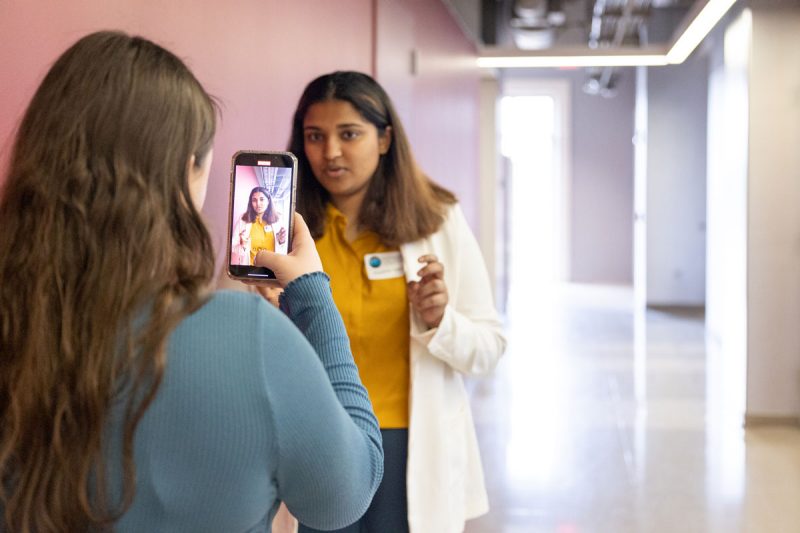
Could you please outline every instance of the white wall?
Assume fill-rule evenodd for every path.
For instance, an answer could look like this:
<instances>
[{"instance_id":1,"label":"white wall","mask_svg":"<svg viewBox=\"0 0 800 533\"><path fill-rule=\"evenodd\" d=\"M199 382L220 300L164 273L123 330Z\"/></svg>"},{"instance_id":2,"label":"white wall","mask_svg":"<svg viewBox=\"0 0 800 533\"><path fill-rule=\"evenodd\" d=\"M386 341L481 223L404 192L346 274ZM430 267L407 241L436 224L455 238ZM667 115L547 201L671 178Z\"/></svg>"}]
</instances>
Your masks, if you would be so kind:
<instances>
[{"instance_id":1,"label":"white wall","mask_svg":"<svg viewBox=\"0 0 800 533\"><path fill-rule=\"evenodd\" d=\"M633 269L634 301L637 307L642 308L646 306L647 298L647 189L648 117L647 67L637 67L636 74L636 86L635 119L633 143L634 147L634 206Z\"/></svg>"},{"instance_id":2,"label":"white wall","mask_svg":"<svg viewBox=\"0 0 800 533\"><path fill-rule=\"evenodd\" d=\"M619 78L616 95L612 98L587 95L581 89L586 78L583 72L573 79L572 173L571 264L571 280L578 282L631 284L633 279L632 267L633 247L633 148L635 93L635 69L618 69Z\"/></svg>"},{"instance_id":3,"label":"white wall","mask_svg":"<svg viewBox=\"0 0 800 533\"><path fill-rule=\"evenodd\" d=\"M732 22L726 29L722 24L710 39L715 43L710 52L710 69L708 97L707 240L706 328L710 354L716 357L715 363L708 366L708 388L709 402L726 402L724 413L734 413L740 423L745 411L747 340L747 232L748 90L747 77L751 36L749 11L731 16Z\"/></svg>"},{"instance_id":4,"label":"white wall","mask_svg":"<svg viewBox=\"0 0 800 533\"><path fill-rule=\"evenodd\" d=\"M480 84L480 96L478 124L479 134L480 166L479 195L479 214L480 224L477 236L490 278L493 282L493 290L497 304L498 289L497 285L498 275L498 255L503 255L503 243L498 241L497 212L498 194L502 188L499 182L499 170L497 124L496 110L499 91L499 82L492 76L482 77Z\"/></svg>"},{"instance_id":5,"label":"white wall","mask_svg":"<svg viewBox=\"0 0 800 533\"><path fill-rule=\"evenodd\" d=\"M800 419L800 30L800 8L754 7L732 13L713 37L712 64L709 86L708 187L708 250L707 327L711 344L724 357L720 372L734 379L744 391L743 407L746 421L781 420L796 422Z\"/></svg>"},{"instance_id":6,"label":"white wall","mask_svg":"<svg viewBox=\"0 0 800 533\"><path fill-rule=\"evenodd\" d=\"M750 106L748 204L748 340L747 416L800 416L800 8L754 8L749 85Z\"/></svg>"},{"instance_id":7,"label":"white wall","mask_svg":"<svg viewBox=\"0 0 800 533\"><path fill-rule=\"evenodd\" d=\"M695 53L683 65L649 68L647 74L647 87L646 236L646 301L648 305L678 305L699 306L705 303L706 159L706 121L708 65L706 55Z\"/></svg>"},{"instance_id":8,"label":"white wall","mask_svg":"<svg viewBox=\"0 0 800 533\"><path fill-rule=\"evenodd\" d=\"M584 70L533 69L529 71L512 71L504 74L505 79L527 78L568 81L570 85L571 116L570 187L568 204L572 207L568 222L569 234L568 281L588 283L608 283L631 284L633 280L632 268L633 240L633 135L635 88L635 71L631 69L618 69L617 95L611 98L588 95L581 90L588 76Z\"/></svg>"}]
</instances>

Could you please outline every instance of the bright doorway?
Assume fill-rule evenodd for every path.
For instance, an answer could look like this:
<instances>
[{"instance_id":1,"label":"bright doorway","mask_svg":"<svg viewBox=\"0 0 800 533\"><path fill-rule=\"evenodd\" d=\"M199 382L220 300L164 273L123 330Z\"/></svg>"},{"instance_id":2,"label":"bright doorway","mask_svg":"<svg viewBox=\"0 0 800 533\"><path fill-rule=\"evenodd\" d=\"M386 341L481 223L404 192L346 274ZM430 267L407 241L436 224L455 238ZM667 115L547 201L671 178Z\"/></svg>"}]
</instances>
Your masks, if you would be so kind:
<instances>
[{"instance_id":1,"label":"bright doorway","mask_svg":"<svg viewBox=\"0 0 800 533\"><path fill-rule=\"evenodd\" d=\"M504 83L498 111L499 125L499 151L505 162L505 196L502 200L502 208L507 210L503 231L505 235L507 265L509 306L513 307L516 296L523 298L569 278L569 170L568 166L569 128L569 85L565 82L547 82L527 80L515 80Z\"/></svg>"}]
</instances>

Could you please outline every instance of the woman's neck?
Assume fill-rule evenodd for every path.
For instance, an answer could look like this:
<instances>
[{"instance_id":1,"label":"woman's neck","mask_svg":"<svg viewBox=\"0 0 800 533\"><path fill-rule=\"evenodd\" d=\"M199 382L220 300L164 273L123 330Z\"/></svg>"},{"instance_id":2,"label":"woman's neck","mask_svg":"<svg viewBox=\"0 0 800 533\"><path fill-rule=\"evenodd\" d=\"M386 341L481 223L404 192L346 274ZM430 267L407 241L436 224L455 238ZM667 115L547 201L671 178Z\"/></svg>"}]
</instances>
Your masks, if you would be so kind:
<instances>
[{"instance_id":1,"label":"woman's neck","mask_svg":"<svg viewBox=\"0 0 800 533\"><path fill-rule=\"evenodd\" d=\"M360 232L360 228L358 223L359 215L366 191L352 195L333 197L332 202L337 209L345 216L347 223L345 230L345 238L349 241L354 240Z\"/></svg>"}]
</instances>

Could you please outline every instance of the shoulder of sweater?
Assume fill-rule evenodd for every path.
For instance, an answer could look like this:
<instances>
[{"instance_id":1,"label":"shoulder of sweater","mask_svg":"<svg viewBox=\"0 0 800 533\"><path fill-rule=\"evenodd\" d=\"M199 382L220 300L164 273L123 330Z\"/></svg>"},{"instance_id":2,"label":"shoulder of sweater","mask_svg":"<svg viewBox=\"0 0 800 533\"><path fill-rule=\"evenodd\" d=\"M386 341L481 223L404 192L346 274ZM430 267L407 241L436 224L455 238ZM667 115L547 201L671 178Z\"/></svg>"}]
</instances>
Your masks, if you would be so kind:
<instances>
[{"instance_id":1,"label":"shoulder of sweater","mask_svg":"<svg viewBox=\"0 0 800 533\"><path fill-rule=\"evenodd\" d=\"M261 297L254 293L241 290L232 290L224 289L222 290L217 290L212 293L206 305L213 303L219 305L228 305L232 304L236 305L255 306L268 303Z\"/></svg>"},{"instance_id":2,"label":"shoulder of sweater","mask_svg":"<svg viewBox=\"0 0 800 533\"><path fill-rule=\"evenodd\" d=\"M234 321L238 322L255 320L259 317L268 317L272 312L282 314L258 294L234 290L219 290L212 293L203 306L194 313L194 317L201 320L205 319L210 320Z\"/></svg>"},{"instance_id":3,"label":"shoulder of sweater","mask_svg":"<svg viewBox=\"0 0 800 533\"><path fill-rule=\"evenodd\" d=\"M261 345L268 339L278 337L287 342L295 342L300 335L293 335L286 332L293 329L288 317L259 295L238 291L221 290L213 293L201 308L185 318L178 326L173 335L173 339L178 342L200 343L207 347L227 346L229 350L251 354L266 353L262 350L251 351L250 348Z\"/></svg>"}]
</instances>

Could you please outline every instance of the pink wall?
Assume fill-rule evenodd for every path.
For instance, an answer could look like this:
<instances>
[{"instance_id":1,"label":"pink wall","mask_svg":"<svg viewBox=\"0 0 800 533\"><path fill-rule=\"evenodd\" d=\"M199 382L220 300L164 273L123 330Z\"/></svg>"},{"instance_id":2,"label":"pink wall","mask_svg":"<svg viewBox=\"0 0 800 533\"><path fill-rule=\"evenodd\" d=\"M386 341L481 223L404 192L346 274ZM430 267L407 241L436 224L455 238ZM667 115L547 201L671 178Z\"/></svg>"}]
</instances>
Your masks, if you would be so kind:
<instances>
[{"instance_id":1,"label":"pink wall","mask_svg":"<svg viewBox=\"0 0 800 533\"><path fill-rule=\"evenodd\" d=\"M340 68L375 73L400 106L419 162L433 178L454 190L462 200L469 220L477 226L477 71L473 65L474 52L442 3L429 0L304 0L298 3L279 0L239 0L233 3L210 0L6 0L0 3L0 167L5 168L14 128L38 83L54 59L79 37L99 29L117 29L151 38L183 57L209 92L221 100L223 116L217 135L210 187L205 208L219 253L224 250L230 157L238 148L284 149L287 144L291 115L304 85L317 75ZM407 70L411 47L419 50L420 70L416 77Z\"/></svg>"},{"instance_id":2,"label":"pink wall","mask_svg":"<svg viewBox=\"0 0 800 533\"><path fill-rule=\"evenodd\" d=\"M396 104L411 141L414 153L423 169L431 178L454 191L459 198L468 220L476 233L478 228L479 194L478 138L479 73L474 60L476 51L442 2L426 0L407 0L400 2L389 0L377 0L376 53L376 75ZM416 72L411 71L412 53L416 56Z\"/></svg>"},{"instance_id":3,"label":"pink wall","mask_svg":"<svg viewBox=\"0 0 800 533\"><path fill-rule=\"evenodd\" d=\"M372 64L373 26L371 0L304 0L300 2L286 2L279 0L239 0L235 3L210 0L72 0L65 2L54 0L11 1L0 2L0 70L3 80L0 86L0 162L5 168L12 133L34 90L54 59L80 36L99 29L117 29L143 35L167 47L186 61L209 92L221 100L223 116L216 139L210 186L204 211L212 227L218 252L224 252L230 156L238 149L285 149L289 135L291 115L304 85L318 74L337 69L356 69L370 72Z\"/></svg>"}]
</instances>

